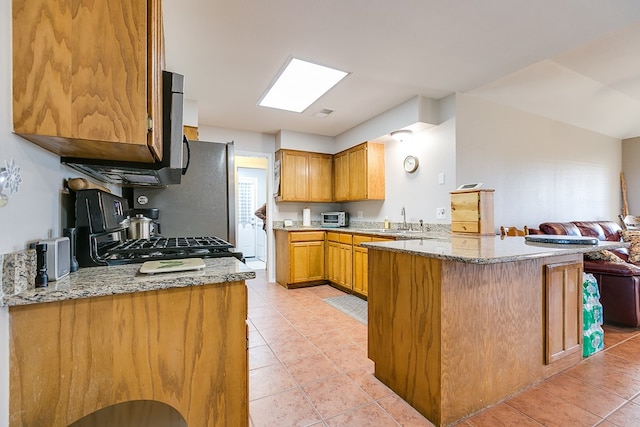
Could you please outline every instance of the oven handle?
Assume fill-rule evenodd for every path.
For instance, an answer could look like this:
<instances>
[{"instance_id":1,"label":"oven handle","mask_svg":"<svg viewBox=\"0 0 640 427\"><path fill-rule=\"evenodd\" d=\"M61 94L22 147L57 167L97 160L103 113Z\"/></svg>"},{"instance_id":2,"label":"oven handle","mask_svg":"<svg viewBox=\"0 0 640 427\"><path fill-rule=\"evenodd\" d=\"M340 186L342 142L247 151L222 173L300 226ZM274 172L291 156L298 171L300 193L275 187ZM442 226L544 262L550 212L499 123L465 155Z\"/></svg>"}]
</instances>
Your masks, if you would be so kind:
<instances>
[{"instance_id":1,"label":"oven handle","mask_svg":"<svg viewBox=\"0 0 640 427\"><path fill-rule=\"evenodd\" d=\"M189 142L186 136L187 135L183 135L183 145L186 145L187 151L187 161L186 165L182 168L182 175L186 175L186 173L189 167L191 154Z\"/></svg>"}]
</instances>

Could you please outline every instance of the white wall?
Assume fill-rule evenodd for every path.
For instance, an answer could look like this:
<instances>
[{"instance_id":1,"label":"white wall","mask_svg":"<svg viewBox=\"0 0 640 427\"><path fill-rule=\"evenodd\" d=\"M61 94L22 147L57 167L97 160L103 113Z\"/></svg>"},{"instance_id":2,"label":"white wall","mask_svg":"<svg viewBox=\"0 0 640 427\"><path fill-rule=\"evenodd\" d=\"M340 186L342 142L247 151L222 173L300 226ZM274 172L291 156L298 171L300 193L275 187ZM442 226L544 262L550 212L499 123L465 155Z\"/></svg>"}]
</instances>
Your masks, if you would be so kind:
<instances>
[{"instance_id":1,"label":"white wall","mask_svg":"<svg viewBox=\"0 0 640 427\"><path fill-rule=\"evenodd\" d=\"M12 92L11 7L11 2L2 1L0 5L0 55L3 59L0 63L0 167L13 159L16 165L20 167L22 182L17 193L10 196L8 205L0 208L0 254L25 249L29 242L45 238L61 236L63 227L67 224L60 224L61 220L60 204L64 179L73 176L78 176L65 166L60 165L58 157L17 136L12 133Z\"/></svg>"},{"instance_id":2,"label":"white wall","mask_svg":"<svg viewBox=\"0 0 640 427\"><path fill-rule=\"evenodd\" d=\"M485 188L495 188L495 224L498 229L500 225L537 227L539 223L547 221L592 220L616 220L620 210L620 195L619 176L621 165L621 140L609 137L470 96L458 95L456 101L456 177L457 183L483 182Z\"/></svg>"},{"instance_id":3,"label":"white wall","mask_svg":"<svg viewBox=\"0 0 640 427\"><path fill-rule=\"evenodd\" d=\"M297 132L285 130L281 130L275 137L275 150L284 149L293 149L298 150L331 154L335 154L335 139L331 137L319 135Z\"/></svg>"},{"instance_id":4,"label":"white wall","mask_svg":"<svg viewBox=\"0 0 640 427\"><path fill-rule=\"evenodd\" d=\"M638 167L638 159L640 159L640 137L627 139L622 141L622 171L624 173L627 189L627 199L630 215L640 216L640 167Z\"/></svg>"}]
</instances>

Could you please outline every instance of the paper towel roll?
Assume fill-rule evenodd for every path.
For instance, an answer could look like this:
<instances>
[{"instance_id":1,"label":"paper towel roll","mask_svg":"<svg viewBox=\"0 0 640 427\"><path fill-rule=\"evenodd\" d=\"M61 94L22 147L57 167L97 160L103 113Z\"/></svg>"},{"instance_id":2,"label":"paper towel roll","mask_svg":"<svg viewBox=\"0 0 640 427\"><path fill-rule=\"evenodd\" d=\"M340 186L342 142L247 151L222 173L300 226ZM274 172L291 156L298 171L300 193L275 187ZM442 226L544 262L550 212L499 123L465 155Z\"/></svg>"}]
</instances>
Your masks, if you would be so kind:
<instances>
[{"instance_id":1,"label":"paper towel roll","mask_svg":"<svg viewBox=\"0 0 640 427\"><path fill-rule=\"evenodd\" d=\"M311 224L311 213L309 208L304 208L303 211L303 226L310 226Z\"/></svg>"}]
</instances>

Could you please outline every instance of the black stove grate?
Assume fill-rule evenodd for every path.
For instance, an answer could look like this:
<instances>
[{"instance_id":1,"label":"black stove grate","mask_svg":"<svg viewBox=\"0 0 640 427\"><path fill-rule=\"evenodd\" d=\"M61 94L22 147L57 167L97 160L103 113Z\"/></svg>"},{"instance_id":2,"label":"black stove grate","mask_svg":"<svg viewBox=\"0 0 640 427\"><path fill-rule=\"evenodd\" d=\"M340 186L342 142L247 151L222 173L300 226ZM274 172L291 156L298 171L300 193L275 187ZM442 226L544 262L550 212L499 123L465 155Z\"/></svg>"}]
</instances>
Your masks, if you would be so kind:
<instances>
[{"instance_id":1,"label":"black stove grate","mask_svg":"<svg viewBox=\"0 0 640 427\"><path fill-rule=\"evenodd\" d=\"M111 254L119 253L123 254L128 253L141 253L178 250L215 250L219 251L229 249L233 247L230 243L217 237L178 237L174 238L161 238L146 240L147 239L126 240L108 249Z\"/></svg>"},{"instance_id":2,"label":"black stove grate","mask_svg":"<svg viewBox=\"0 0 640 427\"><path fill-rule=\"evenodd\" d=\"M134 263L140 263L146 261L201 257L205 258L234 256L242 261L242 253L231 251L234 247L230 243L217 237L179 237L176 238L129 239L130 240L105 242L98 245L97 257L102 262L112 265Z\"/></svg>"}]
</instances>

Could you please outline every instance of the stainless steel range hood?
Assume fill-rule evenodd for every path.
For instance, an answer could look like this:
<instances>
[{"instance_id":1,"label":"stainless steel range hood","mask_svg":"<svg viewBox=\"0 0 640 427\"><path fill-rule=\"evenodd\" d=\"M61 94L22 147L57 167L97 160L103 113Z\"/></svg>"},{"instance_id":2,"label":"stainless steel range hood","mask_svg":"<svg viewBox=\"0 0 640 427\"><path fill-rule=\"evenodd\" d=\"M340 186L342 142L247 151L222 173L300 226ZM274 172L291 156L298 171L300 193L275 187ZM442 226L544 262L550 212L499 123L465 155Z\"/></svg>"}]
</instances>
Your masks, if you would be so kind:
<instances>
[{"instance_id":1,"label":"stainless steel range hood","mask_svg":"<svg viewBox=\"0 0 640 427\"><path fill-rule=\"evenodd\" d=\"M62 163L95 179L106 183L132 187L161 187L180 183L182 175L186 173L189 161L189 151L188 142L183 133L183 99L184 77L179 74L163 71L163 127L162 131L163 147L163 161L152 163L128 162L64 157L60 159ZM186 165L182 164L186 148Z\"/></svg>"}]
</instances>

